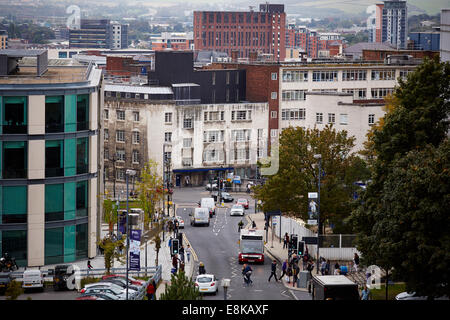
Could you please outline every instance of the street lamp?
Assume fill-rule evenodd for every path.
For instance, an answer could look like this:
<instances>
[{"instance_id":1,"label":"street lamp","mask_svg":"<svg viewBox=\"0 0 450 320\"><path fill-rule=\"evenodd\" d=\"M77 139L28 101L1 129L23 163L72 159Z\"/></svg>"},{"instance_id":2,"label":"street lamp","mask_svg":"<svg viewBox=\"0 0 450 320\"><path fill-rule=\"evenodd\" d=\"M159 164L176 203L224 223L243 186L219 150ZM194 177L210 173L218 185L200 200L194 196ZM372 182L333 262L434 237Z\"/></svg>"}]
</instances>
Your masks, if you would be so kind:
<instances>
[{"instance_id":1,"label":"street lamp","mask_svg":"<svg viewBox=\"0 0 450 320\"><path fill-rule=\"evenodd\" d=\"M222 279L222 284L224 291L224 300L227 300L227 290L230 285L231 279Z\"/></svg>"},{"instance_id":2,"label":"street lamp","mask_svg":"<svg viewBox=\"0 0 450 320\"><path fill-rule=\"evenodd\" d=\"M128 291L129 271L129 189L128 178L129 176L133 176L137 175L135 170L127 169L126 172L126 210L127 208L126 215L126 233L127 235L126 240L127 238L126 254L126 300L128 300Z\"/></svg>"},{"instance_id":3,"label":"street lamp","mask_svg":"<svg viewBox=\"0 0 450 320\"><path fill-rule=\"evenodd\" d=\"M165 214L165 205L164 192L166 185L169 192L169 180L167 177L168 172L166 172L166 166L169 167L169 160L167 156L166 158L166 147L170 147L173 146L169 143L165 142L163 144L163 214ZM168 208L167 209L167 213L169 216L169 204L167 204ZM168 200L167 200L169 203L169 193L168 196ZM167 185L166 183L167 180Z\"/></svg>"},{"instance_id":4,"label":"street lamp","mask_svg":"<svg viewBox=\"0 0 450 320\"><path fill-rule=\"evenodd\" d=\"M149 236L147 235L144 236L145 244L145 276L147 276L147 242L148 244Z\"/></svg>"},{"instance_id":5,"label":"street lamp","mask_svg":"<svg viewBox=\"0 0 450 320\"><path fill-rule=\"evenodd\" d=\"M319 256L320 238L321 227L320 216L320 197L321 177L321 161L322 157L321 154L316 154L315 153L314 158L320 161L318 162L319 166L318 183L318 208L317 213L318 213L317 217L318 223L317 244L317 267L316 272L318 275L319 271L319 260L320 254Z\"/></svg>"},{"instance_id":6,"label":"street lamp","mask_svg":"<svg viewBox=\"0 0 450 320\"><path fill-rule=\"evenodd\" d=\"M116 194L116 166L115 164L118 159L117 160L117 155L118 154L114 153L111 160L113 163L113 197L115 200Z\"/></svg>"}]
</instances>

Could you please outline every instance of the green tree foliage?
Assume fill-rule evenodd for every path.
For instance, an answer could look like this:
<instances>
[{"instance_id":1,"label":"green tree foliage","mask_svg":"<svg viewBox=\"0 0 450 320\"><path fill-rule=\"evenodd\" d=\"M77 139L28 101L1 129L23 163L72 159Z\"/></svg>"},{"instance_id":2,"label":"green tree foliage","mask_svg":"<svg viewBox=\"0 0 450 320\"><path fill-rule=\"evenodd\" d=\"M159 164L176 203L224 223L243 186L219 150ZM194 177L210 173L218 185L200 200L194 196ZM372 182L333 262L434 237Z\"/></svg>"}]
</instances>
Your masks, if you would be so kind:
<instances>
[{"instance_id":1,"label":"green tree foliage","mask_svg":"<svg viewBox=\"0 0 450 320\"><path fill-rule=\"evenodd\" d=\"M194 281L186 276L184 272L180 271L176 274L171 274L171 280L170 285L166 285L165 292L161 294L160 300L201 300L202 296L196 287Z\"/></svg>"},{"instance_id":2,"label":"green tree foliage","mask_svg":"<svg viewBox=\"0 0 450 320\"><path fill-rule=\"evenodd\" d=\"M372 182L368 186L361 203L352 214L349 220L357 234L357 247L362 252L364 264L375 264L386 269L393 268L395 275L401 277L406 283L408 289L433 298L444 293L449 294L449 266L450 239L448 233L450 225L447 209L449 205L449 178L448 163L449 153L448 140L450 96L450 64L435 60L426 60L408 78L406 82L402 80L394 93L392 110L385 116L383 126L373 132L373 146L376 156L373 166Z\"/></svg>"},{"instance_id":3,"label":"green tree foliage","mask_svg":"<svg viewBox=\"0 0 450 320\"><path fill-rule=\"evenodd\" d=\"M295 128L291 127L284 130L280 137L279 158L279 169L277 174L269 176L264 186L255 186L255 197L263 201L263 210L268 211L279 209L283 212L306 220L308 216L308 192L317 192L318 180L318 160L314 158L315 154L322 154L321 166L322 170L321 182L320 217L322 222L327 220L343 229L342 220L349 215L353 189L353 181L364 180L369 177L369 173L365 167L364 161L350 152L354 146L355 137L348 137L346 131L338 131L327 125L323 130Z\"/></svg>"},{"instance_id":4,"label":"green tree foliage","mask_svg":"<svg viewBox=\"0 0 450 320\"><path fill-rule=\"evenodd\" d=\"M137 184L138 199L141 207L144 211L144 222L145 228L148 228L149 223L153 220L155 211L158 204L163 198L163 183L162 178L158 175L157 168L157 163L150 159L148 163L144 167L141 172L140 180Z\"/></svg>"},{"instance_id":5,"label":"green tree foliage","mask_svg":"<svg viewBox=\"0 0 450 320\"><path fill-rule=\"evenodd\" d=\"M115 207L114 201L110 199L105 199L103 203L103 216L104 222L108 224L109 228L109 232L111 236L112 234L114 229L114 225L118 222L117 210Z\"/></svg>"},{"instance_id":6,"label":"green tree foliage","mask_svg":"<svg viewBox=\"0 0 450 320\"><path fill-rule=\"evenodd\" d=\"M9 300L17 300L17 299L20 295L24 293L24 291L22 288L21 283L15 280L14 280L9 283L5 292L6 299Z\"/></svg>"},{"instance_id":7,"label":"green tree foliage","mask_svg":"<svg viewBox=\"0 0 450 320\"><path fill-rule=\"evenodd\" d=\"M105 238L101 240L98 244L104 251L104 255L105 269L107 269L107 274L110 274L110 269L113 267L115 259L121 263L124 263L126 258L125 248L124 241L125 237L119 240L114 240L109 237L105 237ZM121 250L124 253L120 253Z\"/></svg>"}]
</instances>

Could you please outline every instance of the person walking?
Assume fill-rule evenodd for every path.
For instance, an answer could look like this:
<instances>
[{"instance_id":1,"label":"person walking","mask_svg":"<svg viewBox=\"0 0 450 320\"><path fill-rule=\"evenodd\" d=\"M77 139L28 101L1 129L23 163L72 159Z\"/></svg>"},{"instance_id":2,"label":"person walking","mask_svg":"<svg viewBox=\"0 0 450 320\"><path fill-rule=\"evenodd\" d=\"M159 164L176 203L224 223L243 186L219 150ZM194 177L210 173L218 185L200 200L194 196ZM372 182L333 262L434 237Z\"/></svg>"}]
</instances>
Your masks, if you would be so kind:
<instances>
[{"instance_id":1,"label":"person walking","mask_svg":"<svg viewBox=\"0 0 450 320\"><path fill-rule=\"evenodd\" d=\"M184 246L181 246L179 250L179 253L181 262L183 262L184 264L185 258L184 252L185 254Z\"/></svg>"},{"instance_id":2,"label":"person walking","mask_svg":"<svg viewBox=\"0 0 450 320\"><path fill-rule=\"evenodd\" d=\"M330 261L328 260L326 261L325 270L325 275L329 275L330 273Z\"/></svg>"},{"instance_id":3,"label":"person walking","mask_svg":"<svg viewBox=\"0 0 450 320\"><path fill-rule=\"evenodd\" d=\"M205 266L204 266L203 262L200 262L199 265L198 273L199 275L206 274Z\"/></svg>"},{"instance_id":4,"label":"person walking","mask_svg":"<svg viewBox=\"0 0 450 320\"><path fill-rule=\"evenodd\" d=\"M287 268L288 283L290 283L291 277L293 273L293 269L292 262L289 262Z\"/></svg>"},{"instance_id":5,"label":"person walking","mask_svg":"<svg viewBox=\"0 0 450 320\"><path fill-rule=\"evenodd\" d=\"M89 270L93 269L93 268L91 264L90 260L87 261L87 266Z\"/></svg>"},{"instance_id":6,"label":"person walking","mask_svg":"<svg viewBox=\"0 0 450 320\"><path fill-rule=\"evenodd\" d=\"M286 232L284 236L283 249L287 248L288 250L289 246L289 236L287 232Z\"/></svg>"},{"instance_id":7,"label":"person walking","mask_svg":"<svg viewBox=\"0 0 450 320\"><path fill-rule=\"evenodd\" d=\"M368 285L364 285L364 288L361 293L361 300L368 300L370 299L370 295L371 295L370 291L367 286Z\"/></svg>"},{"instance_id":8,"label":"person walking","mask_svg":"<svg viewBox=\"0 0 450 320\"><path fill-rule=\"evenodd\" d=\"M309 256L307 252L308 251L306 251L302 258L302 264L303 270L306 270L307 268Z\"/></svg>"},{"instance_id":9,"label":"person walking","mask_svg":"<svg viewBox=\"0 0 450 320\"><path fill-rule=\"evenodd\" d=\"M242 228L244 224L242 220L240 220L240 222L238 224L238 231L239 233Z\"/></svg>"},{"instance_id":10,"label":"person walking","mask_svg":"<svg viewBox=\"0 0 450 320\"><path fill-rule=\"evenodd\" d=\"M294 263L293 266L293 282L292 286L295 287L296 283L297 285L299 270L300 272L299 267L297 263Z\"/></svg>"},{"instance_id":11,"label":"person walking","mask_svg":"<svg viewBox=\"0 0 450 320\"><path fill-rule=\"evenodd\" d=\"M256 228L256 224L255 221L252 221L252 228L255 229Z\"/></svg>"},{"instance_id":12,"label":"person walking","mask_svg":"<svg viewBox=\"0 0 450 320\"><path fill-rule=\"evenodd\" d=\"M178 258L176 253L174 256L173 254L172 260L172 264L174 271L174 273L177 273L178 269Z\"/></svg>"},{"instance_id":13,"label":"person walking","mask_svg":"<svg viewBox=\"0 0 450 320\"><path fill-rule=\"evenodd\" d=\"M320 271L322 276L325 275L326 265L326 261L324 260L323 259L320 265Z\"/></svg>"},{"instance_id":14,"label":"person walking","mask_svg":"<svg viewBox=\"0 0 450 320\"><path fill-rule=\"evenodd\" d=\"M248 264L244 264L242 274L243 274L245 283L248 285L252 284L254 282L251 279L252 269Z\"/></svg>"},{"instance_id":15,"label":"person walking","mask_svg":"<svg viewBox=\"0 0 450 320\"><path fill-rule=\"evenodd\" d=\"M353 258L355 272L358 272L359 262L360 262L359 260L359 256L355 251L354 256L354 260Z\"/></svg>"},{"instance_id":16,"label":"person walking","mask_svg":"<svg viewBox=\"0 0 450 320\"><path fill-rule=\"evenodd\" d=\"M151 300L155 300L156 284L154 280L152 280L147 287L147 297L149 301Z\"/></svg>"},{"instance_id":17,"label":"person walking","mask_svg":"<svg viewBox=\"0 0 450 320\"><path fill-rule=\"evenodd\" d=\"M281 281L283 278L283 276L287 275L287 273L288 261L287 259L283 262L282 267L282 273L280 277Z\"/></svg>"},{"instance_id":18,"label":"person walking","mask_svg":"<svg viewBox=\"0 0 450 320\"><path fill-rule=\"evenodd\" d=\"M336 262L334 266L334 273L332 274L336 275L340 274L340 266L338 262Z\"/></svg>"},{"instance_id":19,"label":"person walking","mask_svg":"<svg viewBox=\"0 0 450 320\"><path fill-rule=\"evenodd\" d=\"M190 261L191 249L189 244L188 243L186 250L187 262L189 263Z\"/></svg>"},{"instance_id":20,"label":"person walking","mask_svg":"<svg viewBox=\"0 0 450 320\"><path fill-rule=\"evenodd\" d=\"M275 277L275 281L278 282L277 275L276 276L276 271L277 265L276 260L273 260L272 262L271 269L271 273L268 280L270 283L270 281L273 275Z\"/></svg>"}]
</instances>

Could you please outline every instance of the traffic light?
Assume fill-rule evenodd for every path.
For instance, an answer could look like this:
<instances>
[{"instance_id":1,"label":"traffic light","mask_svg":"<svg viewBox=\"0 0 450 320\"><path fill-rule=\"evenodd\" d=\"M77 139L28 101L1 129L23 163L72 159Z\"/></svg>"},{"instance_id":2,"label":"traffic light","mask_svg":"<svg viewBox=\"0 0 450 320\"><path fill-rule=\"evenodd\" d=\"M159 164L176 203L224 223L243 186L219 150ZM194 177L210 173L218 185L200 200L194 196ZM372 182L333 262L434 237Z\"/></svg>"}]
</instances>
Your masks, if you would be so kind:
<instances>
[{"instance_id":1,"label":"traffic light","mask_svg":"<svg viewBox=\"0 0 450 320\"><path fill-rule=\"evenodd\" d=\"M298 255L302 256L304 253L304 243L303 241L299 241L298 244Z\"/></svg>"},{"instance_id":2,"label":"traffic light","mask_svg":"<svg viewBox=\"0 0 450 320\"><path fill-rule=\"evenodd\" d=\"M291 251L292 249L295 253L297 251L298 245L298 238L297 234L291 234L290 241L290 245Z\"/></svg>"},{"instance_id":3,"label":"traffic light","mask_svg":"<svg viewBox=\"0 0 450 320\"><path fill-rule=\"evenodd\" d=\"M179 253L179 240L175 238L175 239L172 240L172 244L171 249L172 250L171 254L174 255Z\"/></svg>"}]
</instances>

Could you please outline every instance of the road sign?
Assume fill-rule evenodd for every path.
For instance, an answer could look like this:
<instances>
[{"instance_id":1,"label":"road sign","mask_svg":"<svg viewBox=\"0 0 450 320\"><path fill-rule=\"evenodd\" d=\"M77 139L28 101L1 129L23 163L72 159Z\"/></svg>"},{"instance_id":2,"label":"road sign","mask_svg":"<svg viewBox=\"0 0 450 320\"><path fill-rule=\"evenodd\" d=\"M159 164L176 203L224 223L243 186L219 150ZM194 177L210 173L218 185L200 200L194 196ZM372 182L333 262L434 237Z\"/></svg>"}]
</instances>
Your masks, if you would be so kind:
<instances>
[{"instance_id":1,"label":"road sign","mask_svg":"<svg viewBox=\"0 0 450 320\"><path fill-rule=\"evenodd\" d=\"M318 193L316 192L308 192L308 198L313 199L317 199L318 197Z\"/></svg>"},{"instance_id":2,"label":"road sign","mask_svg":"<svg viewBox=\"0 0 450 320\"><path fill-rule=\"evenodd\" d=\"M317 220L313 219L315 220L307 220L307 224L310 225L317 225Z\"/></svg>"}]
</instances>

